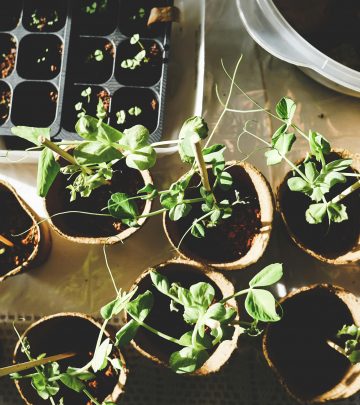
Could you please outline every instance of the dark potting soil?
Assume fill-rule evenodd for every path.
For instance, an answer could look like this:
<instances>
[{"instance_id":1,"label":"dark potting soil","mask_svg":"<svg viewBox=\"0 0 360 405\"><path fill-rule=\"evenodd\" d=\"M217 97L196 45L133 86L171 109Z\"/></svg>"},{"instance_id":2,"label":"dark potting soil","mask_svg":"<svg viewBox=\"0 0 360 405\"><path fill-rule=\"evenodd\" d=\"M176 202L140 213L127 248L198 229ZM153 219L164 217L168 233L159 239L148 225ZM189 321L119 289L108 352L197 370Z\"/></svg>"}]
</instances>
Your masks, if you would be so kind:
<instances>
[{"instance_id":1,"label":"dark potting soil","mask_svg":"<svg viewBox=\"0 0 360 405\"><path fill-rule=\"evenodd\" d=\"M13 29L18 25L22 8L22 0L12 0L10 1L0 1L0 31L9 31Z\"/></svg>"},{"instance_id":2,"label":"dark potting soil","mask_svg":"<svg viewBox=\"0 0 360 405\"><path fill-rule=\"evenodd\" d=\"M232 175L234 182L230 191L223 191L217 188L215 194L218 202L227 198L230 202L235 200L235 189L240 193L240 197L244 200L245 204L234 205L232 214L230 218L223 221L219 226L212 228L206 228L204 238L196 238L189 232L182 242L180 248L185 254L195 259L199 259L206 262L213 263L221 263L232 262L244 256L250 250L255 236L259 233L261 226L261 217L259 201L255 188L249 176L243 168L239 166L233 166L227 170ZM201 208L201 203L192 205L194 206L188 216L178 221L174 221L168 220L169 228L169 233L172 235L175 245L178 246L182 237L188 230L196 218L200 218L204 214ZM198 197L198 189L190 189L185 198L191 198ZM211 184L215 181L212 174L209 170L209 176ZM199 184L199 179L194 177L192 184L195 185Z\"/></svg>"},{"instance_id":3,"label":"dark potting soil","mask_svg":"<svg viewBox=\"0 0 360 405\"><path fill-rule=\"evenodd\" d=\"M346 207L349 219L340 223L333 223L329 226L327 220L320 224L309 224L305 218L305 213L311 201L309 197L299 192L292 192L284 181L281 188L280 195L280 205L289 227L298 240L307 248L312 250L328 258L335 258L347 252L357 245L360 232L360 217L359 213L360 201L360 191L356 191L341 201ZM329 201L356 181L354 177L348 177L347 183L335 185L326 196L328 202ZM341 158L338 154L332 153L326 157L326 161L329 162ZM289 173L285 180L286 181L293 174ZM347 172L355 172L348 169Z\"/></svg>"},{"instance_id":4,"label":"dark potting soil","mask_svg":"<svg viewBox=\"0 0 360 405\"><path fill-rule=\"evenodd\" d=\"M12 236L23 232L30 228L33 224L32 220L20 205L16 198L7 188L0 186L0 204L1 208L0 213L0 235L4 236L9 241L13 243L14 247L9 247L0 242L0 277L26 262L34 250L38 242L38 234L35 227L31 228L26 234L18 237Z\"/></svg>"},{"instance_id":5,"label":"dark potting soil","mask_svg":"<svg viewBox=\"0 0 360 405\"><path fill-rule=\"evenodd\" d=\"M62 0L53 0L50 2L47 0L26 0L25 5L23 19L23 25L28 31L35 32L55 32L60 30L65 25L67 9L67 3Z\"/></svg>"},{"instance_id":6,"label":"dark potting soil","mask_svg":"<svg viewBox=\"0 0 360 405\"><path fill-rule=\"evenodd\" d=\"M350 324L354 322L348 308L335 294L331 289L320 286L314 289L297 294L284 302L282 306L284 315L280 321L270 325L268 329L267 342L267 348L270 359L283 377L290 390L299 397L303 399L310 399L327 391L339 383L351 365L346 357L337 352L326 343L327 339L334 341L338 330L345 324Z\"/></svg>"},{"instance_id":7,"label":"dark potting soil","mask_svg":"<svg viewBox=\"0 0 360 405\"><path fill-rule=\"evenodd\" d=\"M79 317L68 316L51 318L30 330L27 336L29 342L32 357L35 357L42 353L46 353L49 356L69 352L74 352L78 354L75 357L59 361L60 369L61 372L66 371L68 366L81 368L91 360L99 332L99 328L87 320ZM89 392L101 402L112 392L118 380L118 376L111 366L106 369L96 373L96 379L85 383ZM85 394L76 392L68 388L60 382L59 384L61 388L59 392L55 397L55 401L57 404L62 396L64 399L64 404L89 405L89 400ZM33 404L47 404L49 401L42 400L31 386L30 380L20 380L19 383L25 397ZM23 353L18 352L16 358L17 363L27 360ZM117 357L117 353L113 350L111 357Z\"/></svg>"},{"instance_id":8,"label":"dark potting soil","mask_svg":"<svg viewBox=\"0 0 360 405\"><path fill-rule=\"evenodd\" d=\"M296 0L274 0L276 5L287 20L308 42L333 59L353 69L360 71L360 4L358 0L347 0L345 3L341 0L318 0L314 2L310 0L303 0L300 2Z\"/></svg>"},{"instance_id":9,"label":"dark potting soil","mask_svg":"<svg viewBox=\"0 0 360 405\"><path fill-rule=\"evenodd\" d=\"M9 87L6 83L2 82L0 82L0 125L4 124L7 120L9 116L9 112L11 100L11 91Z\"/></svg>"},{"instance_id":10,"label":"dark potting soil","mask_svg":"<svg viewBox=\"0 0 360 405\"><path fill-rule=\"evenodd\" d=\"M111 194L118 192L124 192L131 196L137 195L137 191L144 186L144 181L138 170L131 169L126 166L125 160L120 160L114 167L114 173L109 185L102 186L94 190L89 197L83 197L77 196L76 201L70 202L70 191L64 187L71 184L71 180L67 180L66 176L60 174L56 179L49 192L47 198L47 208L49 215L53 215L57 213L69 211L80 211L94 213L108 213L108 210L101 211L106 207ZM64 233L69 236L88 237L106 237L116 235L128 228L128 227L112 217L104 217L81 214L66 214L52 218L53 223ZM145 204L144 200L136 200L139 212L143 211Z\"/></svg>"},{"instance_id":11,"label":"dark potting soil","mask_svg":"<svg viewBox=\"0 0 360 405\"><path fill-rule=\"evenodd\" d=\"M170 311L170 298L160 293L153 285L149 275L139 283L136 295L141 294L148 290L152 292L154 296L154 304L153 308L145 321L149 325L162 332L172 337L179 338L185 333L191 329L191 325L187 324L183 318L183 309L181 306L178 312ZM161 268L157 270L169 279L170 283L177 282L183 287L188 288L192 285L199 282L206 282L212 285L215 290L215 302L223 298L220 289L215 285L213 281L196 269L190 268L185 264L176 263L171 263L166 265L164 269ZM168 341L140 327L137 333L134 340L143 350L167 363L171 354L176 351L181 350L181 347L174 343Z\"/></svg>"},{"instance_id":12,"label":"dark potting soil","mask_svg":"<svg viewBox=\"0 0 360 405\"><path fill-rule=\"evenodd\" d=\"M9 34L0 34L0 77L5 78L9 76L13 72L15 64L16 54L17 50L16 49L16 42L13 36Z\"/></svg>"},{"instance_id":13,"label":"dark potting soil","mask_svg":"<svg viewBox=\"0 0 360 405\"><path fill-rule=\"evenodd\" d=\"M32 79L47 80L55 78L60 73L61 65L61 61L63 49L63 45L61 40L57 35L45 35L31 34L24 37L21 41L19 47L19 56L17 68L19 75L26 79Z\"/></svg>"}]
</instances>

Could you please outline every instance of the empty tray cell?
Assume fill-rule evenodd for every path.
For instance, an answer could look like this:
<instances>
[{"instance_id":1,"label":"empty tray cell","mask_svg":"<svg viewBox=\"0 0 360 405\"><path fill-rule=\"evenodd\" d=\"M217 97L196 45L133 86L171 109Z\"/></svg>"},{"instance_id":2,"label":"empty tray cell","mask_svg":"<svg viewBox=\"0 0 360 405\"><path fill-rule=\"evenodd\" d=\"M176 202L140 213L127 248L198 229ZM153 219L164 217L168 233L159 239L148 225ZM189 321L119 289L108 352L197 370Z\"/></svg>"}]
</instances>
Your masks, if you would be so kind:
<instances>
[{"instance_id":1,"label":"empty tray cell","mask_svg":"<svg viewBox=\"0 0 360 405\"><path fill-rule=\"evenodd\" d=\"M110 101L110 96L108 91L104 87L100 86L75 85L65 91L64 100L63 127L70 132L75 132L75 125L81 115L86 114L95 117L97 113L97 110L99 103L100 98L106 111L109 111ZM103 122L107 122L106 117Z\"/></svg>"},{"instance_id":2,"label":"empty tray cell","mask_svg":"<svg viewBox=\"0 0 360 405\"><path fill-rule=\"evenodd\" d=\"M64 27L66 21L67 11L67 1L61 0L26 0L23 16L23 24L26 29L32 32L54 32L58 31Z\"/></svg>"},{"instance_id":3,"label":"empty tray cell","mask_svg":"<svg viewBox=\"0 0 360 405\"><path fill-rule=\"evenodd\" d=\"M0 34L0 77L5 78L9 76L13 72L15 64L17 48L16 40L12 35L8 34Z\"/></svg>"},{"instance_id":4,"label":"empty tray cell","mask_svg":"<svg viewBox=\"0 0 360 405\"><path fill-rule=\"evenodd\" d=\"M73 18L74 25L78 33L82 34L99 35L109 35L116 29L118 17L118 0L76 0L74 5Z\"/></svg>"},{"instance_id":5,"label":"empty tray cell","mask_svg":"<svg viewBox=\"0 0 360 405\"><path fill-rule=\"evenodd\" d=\"M42 35L38 34L29 34L20 41L19 46L17 69L19 75L26 79L38 79L47 80L55 78L60 73L63 48L62 40L57 35L47 34Z\"/></svg>"},{"instance_id":6,"label":"empty tray cell","mask_svg":"<svg viewBox=\"0 0 360 405\"><path fill-rule=\"evenodd\" d=\"M151 9L154 7L163 7L169 4L167 1L151 0L120 0L120 9L119 30L125 35L130 37L137 32L142 37L150 38L164 36L166 24L162 23L155 23L148 27L147 24Z\"/></svg>"},{"instance_id":7,"label":"empty tray cell","mask_svg":"<svg viewBox=\"0 0 360 405\"><path fill-rule=\"evenodd\" d=\"M140 124L145 126L151 134L155 130L158 124L159 103L157 95L151 89L124 87L115 92L112 99L110 120L110 124L122 131L135 125Z\"/></svg>"},{"instance_id":8,"label":"empty tray cell","mask_svg":"<svg viewBox=\"0 0 360 405\"><path fill-rule=\"evenodd\" d=\"M55 86L50 83L40 82L23 82L16 86L14 90L11 114L11 119L14 125L21 125L39 127L48 127L55 121L57 102L58 92Z\"/></svg>"},{"instance_id":9,"label":"empty tray cell","mask_svg":"<svg viewBox=\"0 0 360 405\"><path fill-rule=\"evenodd\" d=\"M79 39L73 49L72 55L73 54L71 67L72 69L73 81L83 83L103 83L110 79L114 66L114 58L115 48L112 42L104 38L85 37Z\"/></svg>"},{"instance_id":10,"label":"empty tray cell","mask_svg":"<svg viewBox=\"0 0 360 405\"><path fill-rule=\"evenodd\" d=\"M11 101L11 92L10 88L5 82L1 81L0 82L0 125L3 125L7 120L9 116L10 107Z\"/></svg>"},{"instance_id":11,"label":"empty tray cell","mask_svg":"<svg viewBox=\"0 0 360 405\"><path fill-rule=\"evenodd\" d=\"M14 0L8 1L2 0L0 3L0 31L8 31L12 30L17 26L19 22L22 9L22 0Z\"/></svg>"},{"instance_id":12,"label":"empty tray cell","mask_svg":"<svg viewBox=\"0 0 360 405\"><path fill-rule=\"evenodd\" d=\"M133 85L150 86L155 84L160 80L161 76L163 61L163 52L161 47L156 41L139 39L138 41L135 35L132 39L123 41L118 45L115 69L115 76L119 83L126 85Z\"/></svg>"}]
</instances>

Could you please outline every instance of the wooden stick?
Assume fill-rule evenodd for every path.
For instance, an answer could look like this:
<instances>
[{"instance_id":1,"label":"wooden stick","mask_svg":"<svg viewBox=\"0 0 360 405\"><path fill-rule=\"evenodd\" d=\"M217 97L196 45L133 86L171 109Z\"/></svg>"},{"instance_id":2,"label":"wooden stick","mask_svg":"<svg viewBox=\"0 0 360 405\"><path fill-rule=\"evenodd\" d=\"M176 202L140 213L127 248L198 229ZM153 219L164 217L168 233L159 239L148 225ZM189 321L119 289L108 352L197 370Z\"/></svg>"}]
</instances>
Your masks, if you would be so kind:
<instances>
[{"instance_id":1,"label":"wooden stick","mask_svg":"<svg viewBox=\"0 0 360 405\"><path fill-rule=\"evenodd\" d=\"M210 185L208 175L208 173L205 162L203 157L202 150L200 142L200 138L196 135L192 138L192 145L194 154L198 169L200 173L201 181L206 191L210 192L212 191Z\"/></svg>"},{"instance_id":2,"label":"wooden stick","mask_svg":"<svg viewBox=\"0 0 360 405\"><path fill-rule=\"evenodd\" d=\"M332 203L337 203L341 201L342 199L346 197L353 192L360 188L360 178L358 181L353 184L343 191L338 195L331 200Z\"/></svg>"},{"instance_id":3,"label":"wooden stick","mask_svg":"<svg viewBox=\"0 0 360 405\"><path fill-rule=\"evenodd\" d=\"M328 345L339 353L345 356L346 356L346 353L344 349L335 343L330 340L327 340L326 342Z\"/></svg>"},{"instance_id":4,"label":"wooden stick","mask_svg":"<svg viewBox=\"0 0 360 405\"><path fill-rule=\"evenodd\" d=\"M0 242L9 247L14 247L14 244L9 240L0 234Z\"/></svg>"},{"instance_id":5,"label":"wooden stick","mask_svg":"<svg viewBox=\"0 0 360 405\"><path fill-rule=\"evenodd\" d=\"M0 377L3 377L13 373L15 373L23 371L42 365L52 362L54 362L68 358L74 357L77 353L62 353L64 354L60 354L47 357L38 360L34 360L23 363L16 364L11 366L0 368Z\"/></svg>"}]
</instances>

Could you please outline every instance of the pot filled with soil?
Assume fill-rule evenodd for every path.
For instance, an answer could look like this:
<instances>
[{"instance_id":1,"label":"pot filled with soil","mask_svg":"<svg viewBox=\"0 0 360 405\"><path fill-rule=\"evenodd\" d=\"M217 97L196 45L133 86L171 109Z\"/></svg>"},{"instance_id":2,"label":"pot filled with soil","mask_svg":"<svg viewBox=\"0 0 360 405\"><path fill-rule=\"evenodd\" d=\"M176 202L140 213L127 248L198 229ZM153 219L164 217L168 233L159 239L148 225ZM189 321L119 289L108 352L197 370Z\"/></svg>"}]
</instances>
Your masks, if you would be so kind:
<instances>
[{"instance_id":1,"label":"pot filled with soil","mask_svg":"<svg viewBox=\"0 0 360 405\"><path fill-rule=\"evenodd\" d=\"M318 403L350 397L360 389L360 363L352 364L344 354L334 348L344 344L344 340L339 337L339 331L346 325L360 325L360 304L358 299L352 294L339 287L323 284L319 284L302 288L291 293L280 301L283 311L283 319L277 323L269 325L266 330L263 340L263 349L266 360L288 393L299 401L305 403Z\"/></svg>"},{"instance_id":2,"label":"pot filled with soil","mask_svg":"<svg viewBox=\"0 0 360 405\"><path fill-rule=\"evenodd\" d=\"M0 81L0 125L2 125L8 120L11 102L11 91L9 86L4 82Z\"/></svg>"},{"instance_id":3,"label":"pot filled with soil","mask_svg":"<svg viewBox=\"0 0 360 405\"><path fill-rule=\"evenodd\" d=\"M150 89L144 88L140 88L122 87L113 94L112 101L112 106L110 116L110 124L121 131L134 125L144 125L149 131L151 133L157 129L159 117L159 102L156 93Z\"/></svg>"},{"instance_id":4,"label":"pot filled with soil","mask_svg":"<svg viewBox=\"0 0 360 405\"><path fill-rule=\"evenodd\" d=\"M1 2L0 7L0 31L8 31L12 30L17 26L19 22L22 9L22 0L14 0L10 2Z\"/></svg>"},{"instance_id":5,"label":"pot filled with soil","mask_svg":"<svg viewBox=\"0 0 360 405\"><path fill-rule=\"evenodd\" d=\"M277 195L277 207L281 214L282 218L292 240L304 251L314 257L322 261L333 264L344 264L360 261L360 218L359 213L360 193L359 189L355 190L340 201L343 204L347 219L340 222L334 221L330 223L325 220L319 223L310 223L307 214L310 202L309 196L303 193L291 191L288 185L288 180L294 176L293 172L289 172L279 187ZM326 163L337 161L340 159L352 159L351 167L346 170L348 174L345 181L334 185L326 196L327 202L332 202L343 192L356 183L357 179L355 175L359 173L360 169L360 157L356 154L351 154L346 151L334 151L325 156Z\"/></svg>"},{"instance_id":6,"label":"pot filled with soil","mask_svg":"<svg viewBox=\"0 0 360 405\"><path fill-rule=\"evenodd\" d=\"M233 180L232 188L226 191L219 189L215 190L216 201L229 200L236 191L239 197L239 203L233 206L231 216L215 227L207 229L204 238L194 238L188 231L195 220L201 216L201 203L194 204L192 211L186 217L173 222L166 213L163 218L164 229L171 244L183 258L195 260L220 270L232 270L244 268L255 262L262 256L269 242L272 228L273 212L273 199L271 189L267 181L261 173L251 165L245 162L227 162L226 167ZM195 188L189 187L185 198L191 199ZM195 185L199 183L199 177L194 176L191 184ZM210 184L214 181L213 173L208 169Z\"/></svg>"},{"instance_id":7,"label":"pot filled with soil","mask_svg":"<svg viewBox=\"0 0 360 405\"><path fill-rule=\"evenodd\" d=\"M19 47L19 54L17 68L19 75L26 79L47 80L53 79L60 73L63 48L63 44L61 40L57 35L47 34L41 35L35 34L31 34L22 38Z\"/></svg>"},{"instance_id":8,"label":"pot filled with soil","mask_svg":"<svg viewBox=\"0 0 360 405\"><path fill-rule=\"evenodd\" d=\"M185 322L180 306L173 302L170 297L162 293L154 286L151 274L154 270L161 276L165 276L169 283L176 283L180 286L187 289L197 283L209 283L214 290L214 295L212 303L220 302L223 297L231 297L234 293L234 287L223 275L192 261L171 260L144 272L136 281L134 285L137 289L135 299L150 290L153 297L153 307L145 321L152 328L177 339L189 331L190 325ZM230 358L237 345L240 327L236 325L228 330L228 334L220 344L209 349L206 361L199 359L199 363L190 370L186 368L191 364L183 364L181 370L174 370L181 373L190 372L195 375L204 376L219 371ZM143 355L158 364L168 367L174 352L182 348L178 344L167 340L142 327L140 327L132 341L133 347ZM236 300L232 298L227 301L227 307L237 310ZM126 322L132 319L126 312Z\"/></svg>"},{"instance_id":9,"label":"pot filled with soil","mask_svg":"<svg viewBox=\"0 0 360 405\"><path fill-rule=\"evenodd\" d=\"M0 200L1 204L0 219L0 281L27 269L38 265L45 261L49 253L51 246L51 239L48 225L45 223L37 224L41 220L20 197L12 187L4 181L0 180ZM14 236L22 233L26 232L20 236Z\"/></svg>"},{"instance_id":10,"label":"pot filled with soil","mask_svg":"<svg viewBox=\"0 0 360 405\"><path fill-rule=\"evenodd\" d=\"M17 46L15 38L10 34L2 33L0 36L0 47L1 51L0 58L0 74L1 78L5 78L9 76L13 72L15 65L16 56L17 50Z\"/></svg>"},{"instance_id":11,"label":"pot filled with soil","mask_svg":"<svg viewBox=\"0 0 360 405\"><path fill-rule=\"evenodd\" d=\"M74 201L70 201L68 186L72 184L72 180L62 176L57 176L48 193L44 200L46 210L48 214L51 227L62 236L71 241L80 243L99 244L105 243L110 244L116 243L124 240L135 232L139 227L130 227L112 217L110 214L102 214L104 207L107 207L108 201L112 194L119 193L125 193L132 197L136 195L138 189L143 187L147 184L152 184L152 179L148 171L140 171L130 168L126 165L125 160L121 160L113 166L114 173L111 180L106 184L92 191L91 195L85 198L78 197ZM139 212L145 215L151 210L151 201L137 200L136 204ZM139 219L138 226L143 225L147 217ZM61 166L67 163L62 159L58 159ZM86 213L94 213L95 215L80 214L79 212ZM65 213L74 211L78 213Z\"/></svg>"},{"instance_id":12,"label":"pot filled with soil","mask_svg":"<svg viewBox=\"0 0 360 405\"><path fill-rule=\"evenodd\" d=\"M62 353L75 353L74 357L61 360L56 367L52 366L54 377L69 370L67 367L82 368L88 364L92 359L101 327L96 321L86 315L78 313L62 313L42 318L27 329L22 336L22 341L27 343L32 359L44 353L48 356L56 355ZM53 393L53 397L57 404L62 397L65 404L89 404L91 397L101 403L105 401L116 403L124 392L127 374L124 358L118 349L113 347L108 357L113 360L120 361L122 368L118 371L112 366L112 362L108 362L106 368L96 372L90 377L83 380L84 389L78 392L71 389L64 383L57 381L59 389ZM31 378L15 379L16 387L26 404L31 405L44 404L49 402L41 398L33 387ZM21 349L21 342L19 341L16 346L14 353L14 363L20 363L28 360L26 356ZM109 334L105 330L105 337L110 338Z\"/></svg>"},{"instance_id":13,"label":"pot filled with soil","mask_svg":"<svg viewBox=\"0 0 360 405\"><path fill-rule=\"evenodd\" d=\"M26 29L31 32L55 32L60 30L65 25L67 14L67 3L61 0L55 0L50 3L46 0L30 0L25 2L25 5L23 15L23 24Z\"/></svg>"}]
</instances>

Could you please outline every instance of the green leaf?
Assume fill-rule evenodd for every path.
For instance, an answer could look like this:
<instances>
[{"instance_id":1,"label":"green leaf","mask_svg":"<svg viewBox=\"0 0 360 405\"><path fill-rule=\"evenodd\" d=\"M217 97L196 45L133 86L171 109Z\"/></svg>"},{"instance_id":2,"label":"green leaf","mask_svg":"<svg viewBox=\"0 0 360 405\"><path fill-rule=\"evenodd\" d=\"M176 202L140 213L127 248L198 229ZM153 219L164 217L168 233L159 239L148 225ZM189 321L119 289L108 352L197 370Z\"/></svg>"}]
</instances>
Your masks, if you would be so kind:
<instances>
[{"instance_id":1,"label":"green leaf","mask_svg":"<svg viewBox=\"0 0 360 405\"><path fill-rule=\"evenodd\" d=\"M294 191L306 193L312 190L310 184L301 177L293 177L287 180L287 182L288 186L292 192L293 191Z\"/></svg>"},{"instance_id":2,"label":"green leaf","mask_svg":"<svg viewBox=\"0 0 360 405\"><path fill-rule=\"evenodd\" d=\"M136 44L139 40L140 38L139 34L134 34L130 39L130 43L132 44Z\"/></svg>"},{"instance_id":3,"label":"green leaf","mask_svg":"<svg viewBox=\"0 0 360 405\"><path fill-rule=\"evenodd\" d=\"M144 321L150 312L153 306L154 300L153 295L151 291L147 291L144 293L139 295L132 301L127 304L126 309L129 314L134 317L140 321Z\"/></svg>"},{"instance_id":4,"label":"green leaf","mask_svg":"<svg viewBox=\"0 0 360 405\"><path fill-rule=\"evenodd\" d=\"M345 220L348 220L348 214L347 216L346 206L342 204L333 203L329 202L327 206L327 211L330 221L334 222L339 223Z\"/></svg>"},{"instance_id":5,"label":"green leaf","mask_svg":"<svg viewBox=\"0 0 360 405\"><path fill-rule=\"evenodd\" d=\"M86 387L84 383L78 378L74 376L68 374L64 374L60 377L60 381L69 388L79 393L83 391Z\"/></svg>"},{"instance_id":6,"label":"green leaf","mask_svg":"<svg viewBox=\"0 0 360 405\"><path fill-rule=\"evenodd\" d=\"M101 315L103 319L108 320L112 318L114 316L120 313L125 307L127 303L132 297L135 293L137 289L134 289L128 293L120 293L118 297L114 300L102 307L100 311Z\"/></svg>"},{"instance_id":7,"label":"green leaf","mask_svg":"<svg viewBox=\"0 0 360 405\"><path fill-rule=\"evenodd\" d=\"M123 220L124 219L136 220L139 214L137 206L133 200L130 200L131 197L124 193L119 192L112 195L108 202L108 210L111 216L115 218Z\"/></svg>"},{"instance_id":8,"label":"green leaf","mask_svg":"<svg viewBox=\"0 0 360 405\"><path fill-rule=\"evenodd\" d=\"M274 144L273 147L275 149L282 155L284 156L285 155L290 151L292 146L296 139L296 137L294 133L282 133L278 138Z\"/></svg>"},{"instance_id":9,"label":"green leaf","mask_svg":"<svg viewBox=\"0 0 360 405\"><path fill-rule=\"evenodd\" d=\"M83 142L74 149L74 156L76 160L79 165L92 164L100 163L105 162L109 162L113 160L120 159L123 157L123 154L118 150L113 147L98 141L92 141L90 142Z\"/></svg>"},{"instance_id":10,"label":"green leaf","mask_svg":"<svg viewBox=\"0 0 360 405\"><path fill-rule=\"evenodd\" d=\"M305 162L304 165L305 174L308 180L312 183L319 174L319 173L316 167L316 164L312 162Z\"/></svg>"},{"instance_id":11,"label":"green leaf","mask_svg":"<svg viewBox=\"0 0 360 405\"><path fill-rule=\"evenodd\" d=\"M57 176L60 171L60 165L57 163L51 150L45 147L41 152L39 159L37 177L37 192L39 196L44 197L46 196L50 188Z\"/></svg>"},{"instance_id":12,"label":"green leaf","mask_svg":"<svg viewBox=\"0 0 360 405\"><path fill-rule=\"evenodd\" d=\"M338 331L337 336L337 337L341 337L342 336L347 335L355 337L359 334L360 334L360 328L353 324L351 325L344 325L341 330Z\"/></svg>"},{"instance_id":13,"label":"green leaf","mask_svg":"<svg viewBox=\"0 0 360 405\"><path fill-rule=\"evenodd\" d=\"M271 142L273 147L274 147L276 143L280 136L286 132L288 127L287 124L283 124L278 128L272 136Z\"/></svg>"},{"instance_id":14,"label":"green leaf","mask_svg":"<svg viewBox=\"0 0 360 405\"><path fill-rule=\"evenodd\" d=\"M155 165L157 155L154 149L150 146L145 146L138 149L130 154L126 158L126 163L128 167L139 170L147 170Z\"/></svg>"},{"instance_id":15,"label":"green leaf","mask_svg":"<svg viewBox=\"0 0 360 405\"><path fill-rule=\"evenodd\" d=\"M215 303L209 307L205 315L206 318L208 318L220 321L221 322L226 315L226 310L224 304L220 303Z\"/></svg>"},{"instance_id":16,"label":"green leaf","mask_svg":"<svg viewBox=\"0 0 360 405\"><path fill-rule=\"evenodd\" d=\"M251 287L260 287L269 286L278 282L282 278L283 274L283 267L281 263L275 263L267 266L263 269L250 280L249 285Z\"/></svg>"},{"instance_id":17,"label":"green leaf","mask_svg":"<svg viewBox=\"0 0 360 405\"><path fill-rule=\"evenodd\" d=\"M174 207L181 201L182 195L180 192L175 192L169 191L171 192L166 192L160 196L160 202L163 207L169 210Z\"/></svg>"},{"instance_id":18,"label":"green leaf","mask_svg":"<svg viewBox=\"0 0 360 405\"><path fill-rule=\"evenodd\" d=\"M50 128L38 128L23 126L17 126L11 128L11 132L15 135L32 143L33 143L38 146L41 146L41 144L38 140L40 136L50 139Z\"/></svg>"},{"instance_id":19,"label":"green leaf","mask_svg":"<svg viewBox=\"0 0 360 405\"><path fill-rule=\"evenodd\" d=\"M153 283L157 290L164 294L168 294L170 289L170 284L167 278L158 272L154 270L150 270L150 276Z\"/></svg>"},{"instance_id":20,"label":"green leaf","mask_svg":"<svg viewBox=\"0 0 360 405\"><path fill-rule=\"evenodd\" d=\"M130 342L135 336L140 326L135 320L132 319L127 323L117 332L116 337L116 341L115 345L120 347L124 347L128 345Z\"/></svg>"},{"instance_id":21,"label":"green leaf","mask_svg":"<svg viewBox=\"0 0 360 405\"><path fill-rule=\"evenodd\" d=\"M91 362L91 365L94 371L95 372L96 372L105 368L107 364L107 356L109 356L112 350L112 345L109 338L106 338L100 345L95 352L93 358Z\"/></svg>"},{"instance_id":22,"label":"green leaf","mask_svg":"<svg viewBox=\"0 0 360 405\"><path fill-rule=\"evenodd\" d=\"M98 141L106 144L110 144L114 142L118 142L123 136L123 133L94 117L86 115L81 117L76 124L75 127L76 132L84 139L90 141Z\"/></svg>"},{"instance_id":23,"label":"green leaf","mask_svg":"<svg viewBox=\"0 0 360 405\"><path fill-rule=\"evenodd\" d=\"M311 224L318 224L322 222L324 218L327 213L327 204L325 203L318 203L316 204L311 204L305 213L306 221Z\"/></svg>"},{"instance_id":24,"label":"green leaf","mask_svg":"<svg viewBox=\"0 0 360 405\"><path fill-rule=\"evenodd\" d=\"M204 148L203 151L202 151L205 163L222 162L224 162L224 154L225 146L221 144L215 144L207 148Z\"/></svg>"},{"instance_id":25,"label":"green leaf","mask_svg":"<svg viewBox=\"0 0 360 405\"><path fill-rule=\"evenodd\" d=\"M219 184L222 190L223 189L225 191L229 190L233 184L233 179L230 173L223 171L219 176Z\"/></svg>"},{"instance_id":26,"label":"green leaf","mask_svg":"<svg viewBox=\"0 0 360 405\"><path fill-rule=\"evenodd\" d=\"M145 200L152 200L156 197L158 196L158 191L156 187L153 184L149 183L144 186L144 187L139 190L138 190L137 194L141 194L146 193L146 195L141 195L141 198Z\"/></svg>"},{"instance_id":27,"label":"green leaf","mask_svg":"<svg viewBox=\"0 0 360 405\"><path fill-rule=\"evenodd\" d=\"M346 183L346 177L342 174L338 172L334 171L326 174L322 177L321 181L326 184L330 188L339 183Z\"/></svg>"},{"instance_id":28,"label":"green leaf","mask_svg":"<svg viewBox=\"0 0 360 405\"><path fill-rule=\"evenodd\" d=\"M247 295L245 302L245 306L246 310L251 317L259 321L266 322L274 322L280 320L280 316L276 312L276 302L273 296L269 291L261 289L251 289Z\"/></svg>"},{"instance_id":29,"label":"green leaf","mask_svg":"<svg viewBox=\"0 0 360 405\"><path fill-rule=\"evenodd\" d=\"M205 235L205 230L204 225L200 222L194 222L191 227L191 234L195 237L199 238L203 238Z\"/></svg>"},{"instance_id":30,"label":"green leaf","mask_svg":"<svg viewBox=\"0 0 360 405\"><path fill-rule=\"evenodd\" d=\"M73 367L69 366L66 371L67 374L73 374L75 373L77 378L83 381L88 381L96 378L95 374L88 371L83 371L79 372L80 369L78 368Z\"/></svg>"},{"instance_id":31,"label":"green leaf","mask_svg":"<svg viewBox=\"0 0 360 405\"><path fill-rule=\"evenodd\" d=\"M125 130L123 135L119 143L120 145L125 147L131 151L134 151L149 145L149 132L147 128L142 125L137 125Z\"/></svg>"},{"instance_id":32,"label":"green leaf","mask_svg":"<svg viewBox=\"0 0 360 405\"><path fill-rule=\"evenodd\" d=\"M178 204L171 208L169 212L169 217L172 221L176 221L188 215L192 208L190 204L180 203L182 204Z\"/></svg>"},{"instance_id":33,"label":"green leaf","mask_svg":"<svg viewBox=\"0 0 360 405\"><path fill-rule=\"evenodd\" d=\"M181 374L184 373L190 373L195 371L201 367L206 361L209 357L208 353L204 350L200 350L200 351L190 347L185 347L179 351L172 353L170 357L169 362L171 369L177 373Z\"/></svg>"},{"instance_id":34,"label":"green leaf","mask_svg":"<svg viewBox=\"0 0 360 405\"><path fill-rule=\"evenodd\" d=\"M271 149L265 152L265 156L267 159L267 164L268 166L277 164L281 162L282 160L282 158L276 149Z\"/></svg>"},{"instance_id":35,"label":"green leaf","mask_svg":"<svg viewBox=\"0 0 360 405\"><path fill-rule=\"evenodd\" d=\"M279 117L284 120L291 122L295 113L296 108L296 104L294 101L287 97L283 97L278 103L276 106L276 112Z\"/></svg>"},{"instance_id":36,"label":"green leaf","mask_svg":"<svg viewBox=\"0 0 360 405\"><path fill-rule=\"evenodd\" d=\"M357 350L353 351L349 356L348 354L348 358L352 364L356 364L360 362L360 350Z\"/></svg>"},{"instance_id":37,"label":"green leaf","mask_svg":"<svg viewBox=\"0 0 360 405\"><path fill-rule=\"evenodd\" d=\"M341 171L347 169L352 163L352 159L338 159L326 164L325 169L327 171Z\"/></svg>"},{"instance_id":38,"label":"green leaf","mask_svg":"<svg viewBox=\"0 0 360 405\"><path fill-rule=\"evenodd\" d=\"M325 155L329 154L331 150L331 147L329 143L323 136L318 133L314 131L309 131L309 142L311 153L315 156L318 161L321 161L322 156Z\"/></svg>"},{"instance_id":39,"label":"green leaf","mask_svg":"<svg viewBox=\"0 0 360 405\"><path fill-rule=\"evenodd\" d=\"M208 127L206 123L203 118L198 116L194 116L186 120L183 125L180 131L179 136L180 143L179 144L179 153L182 161L186 163L192 163L194 159L193 144L193 136L198 135L201 139L205 139L208 134Z\"/></svg>"},{"instance_id":40,"label":"green leaf","mask_svg":"<svg viewBox=\"0 0 360 405\"><path fill-rule=\"evenodd\" d=\"M208 308L212 302L215 296L215 291L212 285L208 283L204 282L200 282L195 284L190 287L190 292L193 298L193 301L204 308Z\"/></svg>"}]
</instances>

